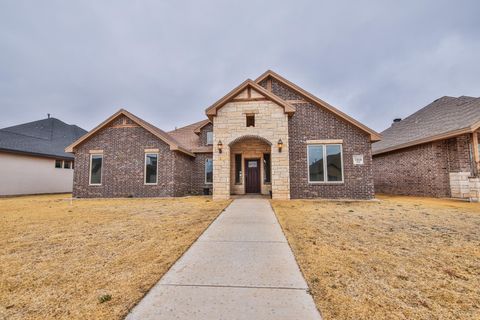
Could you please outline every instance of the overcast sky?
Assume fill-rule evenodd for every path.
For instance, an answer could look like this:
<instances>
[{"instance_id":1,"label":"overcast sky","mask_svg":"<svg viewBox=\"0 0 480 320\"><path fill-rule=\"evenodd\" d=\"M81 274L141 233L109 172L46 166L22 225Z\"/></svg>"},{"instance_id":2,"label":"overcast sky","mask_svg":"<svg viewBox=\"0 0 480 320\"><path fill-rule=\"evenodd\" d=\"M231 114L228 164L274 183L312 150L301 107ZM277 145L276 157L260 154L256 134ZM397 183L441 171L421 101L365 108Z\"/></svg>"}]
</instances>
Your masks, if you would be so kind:
<instances>
[{"instance_id":1,"label":"overcast sky","mask_svg":"<svg viewBox=\"0 0 480 320\"><path fill-rule=\"evenodd\" d=\"M421 1L279 1L118 1L42 1L0 0L0 128L45 118L47 113L68 123L75 124L89 130L120 108L124 108L167 131L205 118L203 110L247 78L254 79L266 70L271 69L379 132L389 126L393 118L406 116L441 96L480 95L480 1Z\"/></svg>"}]
</instances>

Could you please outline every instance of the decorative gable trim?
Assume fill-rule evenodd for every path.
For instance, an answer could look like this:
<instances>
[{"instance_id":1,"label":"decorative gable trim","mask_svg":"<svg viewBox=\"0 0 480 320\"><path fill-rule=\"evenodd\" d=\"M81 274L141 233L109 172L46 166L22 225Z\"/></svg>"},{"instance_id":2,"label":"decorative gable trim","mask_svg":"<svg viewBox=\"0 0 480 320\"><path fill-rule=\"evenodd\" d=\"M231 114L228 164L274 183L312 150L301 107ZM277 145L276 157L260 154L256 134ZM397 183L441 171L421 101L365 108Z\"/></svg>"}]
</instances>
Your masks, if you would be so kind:
<instances>
[{"instance_id":1,"label":"decorative gable trim","mask_svg":"<svg viewBox=\"0 0 480 320\"><path fill-rule=\"evenodd\" d=\"M381 140L381 135L372 129L369 128L358 121L339 110L326 102L322 100L298 86L274 72L270 70L269 69L254 81L258 84L267 78L267 89L271 90L271 80L272 78L276 80L297 93L303 97L308 101L312 102L316 105L324 108L357 127L370 135L370 141L377 141Z\"/></svg>"},{"instance_id":2,"label":"decorative gable trim","mask_svg":"<svg viewBox=\"0 0 480 320\"><path fill-rule=\"evenodd\" d=\"M229 102L234 100L235 97L243 91L247 89L247 92L250 92L249 88L254 90L260 94L267 99L281 106L287 114L291 115L295 112L295 108L289 103L268 91L255 82L250 79L248 79L235 88L211 106L206 109L206 115L211 119L217 115L217 111Z\"/></svg>"}]
</instances>

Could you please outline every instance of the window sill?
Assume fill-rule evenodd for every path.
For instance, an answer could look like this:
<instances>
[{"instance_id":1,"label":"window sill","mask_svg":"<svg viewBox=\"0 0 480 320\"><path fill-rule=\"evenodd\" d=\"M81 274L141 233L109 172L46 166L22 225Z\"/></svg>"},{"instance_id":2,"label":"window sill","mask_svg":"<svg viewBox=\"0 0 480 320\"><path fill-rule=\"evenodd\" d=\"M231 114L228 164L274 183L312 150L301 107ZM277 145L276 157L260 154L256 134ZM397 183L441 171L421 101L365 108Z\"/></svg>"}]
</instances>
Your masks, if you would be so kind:
<instances>
[{"instance_id":1,"label":"window sill","mask_svg":"<svg viewBox=\"0 0 480 320\"><path fill-rule=\"evenodd\" d=\"M102 184L89 184L89 186L94 186L92 187L98 186L102 186Z\"/></svg>"},{"instance_id":2,"label":"window sill","mask_svg":"<svg viewBox=\"0 0 480 320\"><path fill-rule=\"evenodd\" d=\"M334 182L336 181L320 182L310 182L309 180L308 184L313 185L340 185L344 184L344 181L340 181Z\"/></svg>"},{"instance_id":3,"label":"window sill","mask_svg":"<svg viewBox=\"0 0 480 320\"><path fill-rule=\"evenodd\" d=\"M144 183L145 186L154 186L158 185L158 183Z\"/></svg>"}]
</instances>

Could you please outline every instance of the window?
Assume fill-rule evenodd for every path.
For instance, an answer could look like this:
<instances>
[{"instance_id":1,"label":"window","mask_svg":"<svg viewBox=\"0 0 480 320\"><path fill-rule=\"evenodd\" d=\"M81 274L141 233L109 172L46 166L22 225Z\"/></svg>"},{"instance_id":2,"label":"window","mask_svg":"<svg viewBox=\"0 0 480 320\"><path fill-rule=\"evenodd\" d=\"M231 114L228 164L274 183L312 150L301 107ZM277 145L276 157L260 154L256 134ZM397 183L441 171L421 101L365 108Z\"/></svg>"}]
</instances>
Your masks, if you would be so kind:
<instances>
[{"instance_id":1,"label":"window","mask_svg":"<svg viewBox=\"0 0 480 320\"><path fill-rule=\"evenodd\" d=\"M62 168L62 160L55 160L55 168Z\"/></svg>"},{"instance_id":2,"label":"window","mask_svg":"<svg viewBox=\"0 0 480 320\"><path fill-rule=\"evenodd\" d=\"M71 169L74 169L74 161L72 161L71 164Z\"/></svg>"},{"instance_id":3,"label":"window","mask_svg":"<svg viewBox=\"0 0 480 320\"><path fill-rule=\"evenodd\" d=\"M210 184L213 183L213 160L211 159L206 159L205 166L205 182L206 184Z\"/></svg>"},{"instance_id":4,"label":"window","mask_svg":"<svg viewBox=\"0 0 480 320\"><path fill-rule=\"evenodd\" d=\"M145 156L145 184L157 184L157 180L158 154L156 153L146 153Z\"/></svg>"},{"instance_id":5,"label":"window","mask_svg":"<svg viewBox=\"0 0 480 320\"><path fill-rule=\"evenodd\" d=\"M246 115L246 126L249 127L255 127L255 116L253 115Z\"/></svg>"},{"instance_id":6,"label":"window","mask_svg":"<svg viewBox=\"0 0 480 320\"><path fill-rule=\"evenodd\" d=\"M263 154L264 173L264 183L270 183L271 181L271 165L270 154L264 153L266 154Z\"/></svg>"},{"instance_id":7,"label":"window","mask_svg":"<svg viewBox=\"0 0 480 320\"><path fill-rule=\"evenodd\" d=\"M66 169L70 169L70 161L64 161L64 168Z\"/></svg>"},{"instance_id":8,"label":"window","mask_svg":"<svg viewBox=\"0 0 480 320\"><path fill-rule=\"evenodd\" d=\"M207 137L206 135L207 140L206 144L209 145L213 145L213 132L209 131L208 133L207 131Z\"/></svg>"},{"instance_id":9,"label":"window","mask_svg":"<svg viewBox=\"0 0 480 320\"><path fill-rule=\"evenodd\" d=\"M238 184L242 184L242 155L240 154L235 154L235 183Z\"/></svg>"},{"instance_id":10,"label":"window","mask_svg":"<svg viewBox=\"0 0 480 320\"><path fill-rule=\"evenodd\" d=\"M90 159L90 185L101 185L102 181L102 171L103 155L101 154L91 154Z\"/></svg>"},{"instance_id":11,"label":"window","mask_svg":"<svg viewBox=\"0 0 480 320\"><path fill-rule=\"evenodd\" d=\"M328 144L324 145L308 145L308 168L309 182L315 183L316 182L343 182L343 171L342 148L340 144Z\"/></svg>"}]
</instances>

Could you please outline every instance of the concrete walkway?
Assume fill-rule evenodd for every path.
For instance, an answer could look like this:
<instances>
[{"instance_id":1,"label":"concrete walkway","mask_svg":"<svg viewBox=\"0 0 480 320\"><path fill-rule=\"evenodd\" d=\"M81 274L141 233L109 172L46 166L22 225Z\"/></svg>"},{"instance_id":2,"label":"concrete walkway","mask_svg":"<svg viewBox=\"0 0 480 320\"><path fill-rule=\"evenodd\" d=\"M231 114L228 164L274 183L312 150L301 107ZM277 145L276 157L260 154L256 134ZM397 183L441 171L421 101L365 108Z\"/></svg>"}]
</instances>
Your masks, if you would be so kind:
<instances>
[{"instance_id":1,"label":"concrete walkway","mask_svg":"<svg viewBox=\"0 0 480 320\"><path fill-rule=\"evenodd\" d=\"M307 292L307 285L300 271L284 235L268 201L264 199L236 199L212 224L182 257L174 265L131 312L126 319L249 319L321 319L312 298Z\"/></svg>"}]
</instances>

